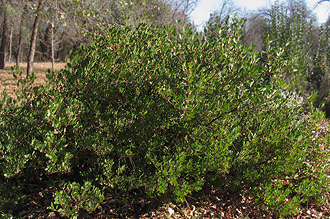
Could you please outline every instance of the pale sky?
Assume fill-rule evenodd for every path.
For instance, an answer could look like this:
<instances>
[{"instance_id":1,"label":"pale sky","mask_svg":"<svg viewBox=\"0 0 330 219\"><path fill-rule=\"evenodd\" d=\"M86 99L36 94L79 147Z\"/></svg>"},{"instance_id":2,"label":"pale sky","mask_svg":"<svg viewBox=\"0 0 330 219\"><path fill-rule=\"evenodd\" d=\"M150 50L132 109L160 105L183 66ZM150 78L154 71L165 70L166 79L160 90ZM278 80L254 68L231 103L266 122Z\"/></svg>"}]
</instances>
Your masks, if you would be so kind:
<instances>
[{"instance_id":1,"label":"pale sky","mask_svg":"<svg viewBox=\"0 0 330 219\"><path fill-rule=\"evenodd\" d=\"M199 0L199 2L197 6L190 16L196 25L203 25L208 19L211 12L220 9L221 4L223 0ZM269 6L275 0L233 0L236 4L236 5L246 9L249 10L254 10L264 6ZM318 18L319 23L321 23L325 22L327 18L330 13L330 2L324 2L315 9L314 8L314 13L316 13ZM320 1L318 0L306 0L307 4L308 7L313 8L316 2Z\"/></svg>"}]
</instances>

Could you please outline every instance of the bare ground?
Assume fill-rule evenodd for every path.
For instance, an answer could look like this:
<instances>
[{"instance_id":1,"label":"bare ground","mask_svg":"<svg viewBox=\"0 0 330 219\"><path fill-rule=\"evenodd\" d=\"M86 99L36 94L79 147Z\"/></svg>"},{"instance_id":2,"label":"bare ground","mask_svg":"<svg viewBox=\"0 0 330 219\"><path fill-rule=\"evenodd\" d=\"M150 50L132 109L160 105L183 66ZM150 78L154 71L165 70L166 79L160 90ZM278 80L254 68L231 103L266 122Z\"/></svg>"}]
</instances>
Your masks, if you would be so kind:
<instances>
[{"instance_id":1,"label":"bare ground","mask_svg":"<svg viewBox=\"0 0 330 219\"><path fill-rule=\"evenodd\" d=\"M9 96L14 97L15 95L14 90L17 90L17 79L14 78L12 68L15 64L13 63L10 63L6 64L5 69L1 69L0 72L0 98L2 97L2 93L6 88L6 90L9 95ZM46 80L46 73L47 69L51 69L53 65L49 62L45 63L34 63L33 67L34 73L36 76L36 81L35 79L34 83L36 86L44 84ZM21 77L25 78L26 76L26 70L27 64L25 63L20 63L20 68L22 72L22 76ZM65 63L55 63L55 70L59 70L65 67Z\"/></svg>"}]
</instances>

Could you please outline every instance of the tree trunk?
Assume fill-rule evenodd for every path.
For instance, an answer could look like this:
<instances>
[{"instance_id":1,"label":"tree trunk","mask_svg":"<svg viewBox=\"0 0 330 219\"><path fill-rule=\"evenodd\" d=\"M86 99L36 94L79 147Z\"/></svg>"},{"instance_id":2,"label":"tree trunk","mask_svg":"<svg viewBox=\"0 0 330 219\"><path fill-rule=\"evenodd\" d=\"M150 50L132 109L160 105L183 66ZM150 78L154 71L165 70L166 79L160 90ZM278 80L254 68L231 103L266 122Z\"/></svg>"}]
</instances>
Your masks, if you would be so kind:
<instances>
[{"instance_id":1,"label":"tree trunk","mask_svg":"<svg viewBox=\"0 0 330 219\"><path fill-rule=\"evenodd\" d=\"M39 40L40 50L40 59L43 61L49 61L49 54L50 46L50 42L51 26L53 25L49 24L44 32L44 30L43 30L39 32L40 34ZM42 35L44 36L41 36Z\"/></svg>"},{"instance_id":2,"label":"tree trunk","mask_svg":"<svg viewBox=\"0 0 330 219\"><path fill-rule=\"evenodd\" d=\"M11 28L10 33L9 40L9 44L8 59L9 64L10 63L12 59L12 44L13 32L13 28Z\"/></svg>"},{"instance_id":3,"label":"tree trunk","mask_svg":"<svg viewBox=\"0 0 330 219\"><path fill-rule=\"evenodd\" d=\"M2 38L0 50L0 69L4 69L5 67L5 62L6 56L5 58L6 52L7 40L8 22L8 17L6 5L5 1L2 1L3 7L4 16L3 25Z\"/></svg>"},{"instance_id":4,"label":"tree trunk","mask_svg":"<svg viewBox=\"0 0 330 219\"><path fill-rule=\"evenodd\" d=\"M43 3L43 0L39 0L38 5L37 11L36 13L36 17L34 22L32 34L31 38L29 54L28 58L27 69L27 78L33 70L33 65L35 50L37 34L37 31L40 18L40 15Z\"/></svg>"},{"instance_id":5,"label":"tree trunk","mask_svg":"<svg viewBox=\"0 0 330 219\"><path fill-rule=\"evenodd\" d=\"M51 54L52 66L52 70L54 70L55 61L54 60L54 26L52 22L51 35Z\"/></svg>"},{"instance_id":6,"label":"tree trunk","mask_svg":"<svg viewBox=\"0 0 330 219\"><path fill-rule=\"evenodd\" d=\"M21 56L21 50L23 35L23 29L25 25L25 19L26 11L24 10L22 14L20 25L19 32L18 40L18 44L16 56L16 66L19 67L20 60Z\"/></svg>"}]
</instances>

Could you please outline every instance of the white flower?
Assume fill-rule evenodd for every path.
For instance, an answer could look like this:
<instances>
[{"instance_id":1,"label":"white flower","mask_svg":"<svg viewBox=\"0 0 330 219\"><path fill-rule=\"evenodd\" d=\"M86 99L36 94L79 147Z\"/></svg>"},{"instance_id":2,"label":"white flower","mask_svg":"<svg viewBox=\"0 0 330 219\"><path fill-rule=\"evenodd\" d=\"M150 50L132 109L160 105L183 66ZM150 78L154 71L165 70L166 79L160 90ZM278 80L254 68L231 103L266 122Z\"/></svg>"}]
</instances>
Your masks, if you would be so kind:
<instances>
[{"instance_id":1,"label":"white flower","mask_svg":"<svg viewBox=\"0 0 330 219\"><path fill-rule=\"evenodd\" d=\"M170 207L169 206L168 211L170 215L174 215L175 211Z\"/></svg>"}]
</instances>

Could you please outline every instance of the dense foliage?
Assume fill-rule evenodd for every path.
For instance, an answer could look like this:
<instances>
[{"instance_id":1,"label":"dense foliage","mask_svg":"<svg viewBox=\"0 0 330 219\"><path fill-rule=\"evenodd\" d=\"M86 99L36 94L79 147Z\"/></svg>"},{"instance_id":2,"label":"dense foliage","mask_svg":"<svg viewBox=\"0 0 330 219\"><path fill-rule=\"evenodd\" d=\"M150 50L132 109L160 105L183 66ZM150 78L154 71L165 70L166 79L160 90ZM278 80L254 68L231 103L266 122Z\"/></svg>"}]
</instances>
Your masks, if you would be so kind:
<instances>
[{"instance_id":1,"label":"dense foliage","mask_svg":"<svg viewBox=\"0 0 330 219\"><path fill-rule=\"evenodd\" d=\"M244 27L244 42L248 45L254 42L256 51L267 51L269 46L268 42L272 42L271 46L274 51L286 47L282 58L287 60L295 71L288 71L286 78L286 82L296 89L296 93L302 97L306 97L315 92L318 96L314 102L314 106L321 107L324 102L329 102L329 66L330 24L329 20L323 24L319 24L314 13L307 6L305 1L298 0L280 1L277 0L269 7L261 9L257 12L244 16L246 20ZM212 13L206 25L206 31L210 40L217 36L218 30L221 26L226 26L230 18L235 14L231 11L236 7L232 6L227 9ZM260 60L264 66L268 61L266 57L261 56ZM223 7L225 7L230 0L223 2Z\"/></svg>"},{"instance_id":2,"label":"dense foliage","mask_svg":"<svg viewBox=\"0 0 330 219\"><path fill-rule=\"evenodd\" d=\"M183 201L186 196L210 184L220 187L226 185L255 197L259 204L276 213L293 214L301 203L324 201L329 188L326 164L329 158L326 146L326 136L315 137L321 116L312 107L307 119L301 117L303 109L296 100L292 99L291 91L284 82L284 77L292 68L282 57L284 50L265 51L267 63L260 65L259 56L253 49L241 44L242 22L234 19L227 27L223 27L215 40L211 40L188 29L184 29L179 32L172 26L165 28L142 24L134 29L130 27L112 27L105 35L95 36L91 44L72 54L66 69L56 74L50 72L48 85L23 92L24 98L14 103L7 97L3 99L0 110L0 163L1 179L0 188L1 208L23 200L31 194L33 182L38 181L40 187L35 190L54 189L54 200L49 208L65 216L76 216L81 208L92 212L108 196L114 193L136 190L150 197L166 197L170 200ZM11 188L13 181L18 187Z\"/></svg>"},{"instance_id":3,"label":"dense foliage","mask_svg":"<svg viewBox=\"0 0 330 219\"><path fill-rule=\"evenodd\" d=\"M277 0L271 8L272 17L269 21L269 30L265 33L264 37L274 41L274 47L278 48L282 47L286 44L288 45L285 53L286 59L294 61L297 71L293 75L288 74L287 78L296 88L300 88L302 95L305 95L313 91L317 91L318 97L315 102L316 107L320 105L325 101L328 101L329 91L329 65L328 61L329 57L329 42L330 38L329 35L330 31L329 26L329 21L317 28L314 27L316 22L315 18L304 2L297 1L293 1L291 10L282 5Z\"/></svg>"}]
</instances>

